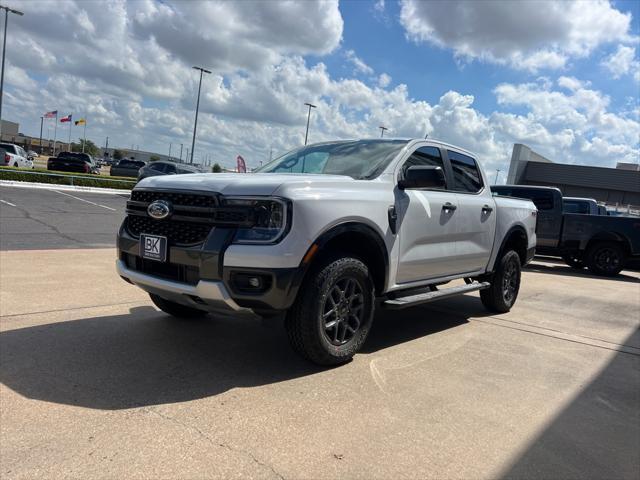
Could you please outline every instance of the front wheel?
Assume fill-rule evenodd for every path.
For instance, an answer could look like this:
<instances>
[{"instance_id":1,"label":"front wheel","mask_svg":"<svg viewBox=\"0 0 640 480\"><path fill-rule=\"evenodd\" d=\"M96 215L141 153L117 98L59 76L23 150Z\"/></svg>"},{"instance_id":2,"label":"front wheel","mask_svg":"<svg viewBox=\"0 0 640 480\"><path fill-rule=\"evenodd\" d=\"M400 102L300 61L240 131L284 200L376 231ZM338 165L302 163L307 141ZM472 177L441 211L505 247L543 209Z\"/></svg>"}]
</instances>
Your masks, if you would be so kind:
<instances>
[{"instance_id":1,"label":"front wheel","mask_svg":"<svg viewBox=\"0 0 640 480\"><path fill-rule=\"evenodd\" d=\"M160 310L172 316L180 318L191 318L204 317L207 313L207 312L174 302L165 299L155 294L149 294L152 301Z\"/></svg>"},{"instance_id":2,"label":"front wheel","mask_svg":"<svg viewBox=\"0 0 640 480\"><path fill-rule=\"evenodd\" d=\"M618 243L612 242L600 242L591 246L587 251L586 258L589 270L596 275L605 276L613 276L618 274L623 269L626 258L624 250Z\"/></svg>"},{"instance_id":3,"label":"front wheel","mask_svg":"<svg viewBox=\"0 0 640 480\"><path fill-rule=\"evenodd\" d=\"M308 273L301 287L297 298L286 317L285 326L292 346L301 356L319 365L335 365L347 362L357 353L364 343L371 327L374 310L374 289L368 268L361 260L351 257L345 256L331 259Z\"/></svg>"},{"instance_id":4,"label":"front wheel","mask_svg":"<svg viewBox=\"0 0 640 480\"><path fill-rule=\"evenodd\" d=\"M498 313L507 313L515 303L518 295L521 279L521 267L520 258L516 251L510 250L505 253L499 261L496 269L491 280L491 287L480 291L481 300L484 306L490 311Z\"/></svg>"}]
</instances>

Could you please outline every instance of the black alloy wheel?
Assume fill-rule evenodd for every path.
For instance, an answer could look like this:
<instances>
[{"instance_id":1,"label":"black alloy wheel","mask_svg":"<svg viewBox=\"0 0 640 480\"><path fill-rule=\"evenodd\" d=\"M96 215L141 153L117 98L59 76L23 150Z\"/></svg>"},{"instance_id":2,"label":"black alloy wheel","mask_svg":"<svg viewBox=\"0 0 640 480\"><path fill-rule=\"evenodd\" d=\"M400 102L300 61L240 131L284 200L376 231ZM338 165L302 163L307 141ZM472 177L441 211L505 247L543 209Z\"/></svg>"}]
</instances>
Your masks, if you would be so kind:
<instances>
[{"instance_id":1,"label":"black alloy wheel","mask_svg":"<svg viewBox=\"0 0 640 480\"><path fill-rule=\"evenodd\" d=\"M333 286L326 298L324 304L322 318L324 322L324 333L328 341L332 344L338 346L344 345L354 338L363 322L364 304L364 300L363 289L357 278L351 277L346 277L338 280Z\"/></svg>"},{"instance_id":2,"label":"black alloy wheel","mask_svg":"<svg viewBox=\"0 0 640 480\"><path fill-rule=\"evenodd\" d=\"M589 268L592 273L603 276L613 276L619 273L624 267L626 257L623 249L618 243L612 242L602 242L596 244L589 248L587 255L587 259Z\"/></svg>"}]
</instances>

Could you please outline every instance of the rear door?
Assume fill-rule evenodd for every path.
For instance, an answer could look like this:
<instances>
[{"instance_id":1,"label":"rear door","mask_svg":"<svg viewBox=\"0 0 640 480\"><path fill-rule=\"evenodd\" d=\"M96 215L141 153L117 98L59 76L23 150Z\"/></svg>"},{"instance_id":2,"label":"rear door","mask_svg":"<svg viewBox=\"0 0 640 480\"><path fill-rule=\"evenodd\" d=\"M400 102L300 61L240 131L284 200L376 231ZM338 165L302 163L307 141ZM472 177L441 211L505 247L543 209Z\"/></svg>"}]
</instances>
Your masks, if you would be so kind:
<instances>
[{"instance_id":1,"label":"rear door","mask_svg":"<svg viewBox=\"0 0 640 480\"><path fill-rule=\"evenodd\" d=\"M453 177L453 188L456 192L458 204L458 215L456 235L456 249L462 272L470 272L486 268L493 248L497 213L490 189L486 186L479 167L476 160L471 156L449 149L446 153L450 164Z\"/></svg>"},{"instance_id":2,"label":"rear door","mask_svg":"<svg viewBox=\"0 0 640 480\"><path fill-rule=\"evenodd\" d=\"M396 212L398 216L398 233L400 245L396 280L398 284L413 282L457 273L455 243L454 238L457 226L457 197L455 192L444 189L404 190L397 189L396 194ZM424 146L414 150L402 165L398 174L398 179L402 178L407 168L414 165L427 166L438 166L445 170L443 157L439 148L434 146Z\"/></svg>"}]
</instances>

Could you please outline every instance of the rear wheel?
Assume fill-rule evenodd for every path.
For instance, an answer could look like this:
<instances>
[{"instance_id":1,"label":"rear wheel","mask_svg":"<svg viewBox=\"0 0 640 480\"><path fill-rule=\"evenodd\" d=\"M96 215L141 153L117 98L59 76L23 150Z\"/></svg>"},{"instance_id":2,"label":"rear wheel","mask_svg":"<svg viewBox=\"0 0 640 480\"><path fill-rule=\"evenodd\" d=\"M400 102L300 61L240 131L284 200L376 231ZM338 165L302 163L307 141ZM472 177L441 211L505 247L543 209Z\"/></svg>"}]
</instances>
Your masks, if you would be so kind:
<instances>
[{"instance_id":1,"label":"rear wheel","mask_svg":"<svg viewBox=\"0 0 640 480\"><path fill-rule=\"evenodd\" d=\"M15 167L19 167L19 166L18 162L15 162L13 166Z\"/></svg>"},{"instance_id":2,"label":"rear wheel","mask_svg":"<svg viewBox=\"0 0 640 480\"><path fill-rule=\"evenodd\" d=\"M499 262L491 280L491 287L480 291L480 295L483 305L490 311L498 313L505 313L509 311L514 304L518 296L521 278L521 267L520 258L516 251L510 250L503 255Z\"/></svg>"},{"instance_id":3,"label":"rear wheel","mask_svg":"<svg viewBox=\"0 0 640 480\"><path fill-rule=\"evenodd\" d=\"M318 365L335 365L348 362L364 343L371 327L374 310L374 288L368 269L360 259L345 256L340 258L334 257L307 275L296 300L286 316L285 325L292 347L302 356Z\"/></svg>"},{"instance_id":4,"label":"rear wheel","mask_svg":"<svg viewBox=\"0 0 640 480\"><path fill-rule=\"evenodd\" d=\"M573 268L581 270L585 268L585 264L584 259L582 254L576 253L569 253L562 256L562 258L566 264Z\"/></svg>"},{"instance_id":5,"label":"rear wheel","mask_svg":"<svg viewBox=\"0 0 640 480\"><path fill-rule=\"evenodd\" d=\"M613 276L618 274L623 269L626 258L624 250L620 244L613 242L600 242L591 246L588 250L586 255L586 259L589 270L593 273L602 276Z\"/></svg>"},{"instance_id":6,"label":"rear wheel","mask_svg":"<svg viewBox=\"0 0 640 480\"><path fill-rule=\"evenodd\" d=\"M184 318L192 318L203 317L207 315L205 311L190 307L174 302L165 299L155 294L149 294L152 301L159 309L166 313L175 317Z\"/></svg>"}]
</instances>

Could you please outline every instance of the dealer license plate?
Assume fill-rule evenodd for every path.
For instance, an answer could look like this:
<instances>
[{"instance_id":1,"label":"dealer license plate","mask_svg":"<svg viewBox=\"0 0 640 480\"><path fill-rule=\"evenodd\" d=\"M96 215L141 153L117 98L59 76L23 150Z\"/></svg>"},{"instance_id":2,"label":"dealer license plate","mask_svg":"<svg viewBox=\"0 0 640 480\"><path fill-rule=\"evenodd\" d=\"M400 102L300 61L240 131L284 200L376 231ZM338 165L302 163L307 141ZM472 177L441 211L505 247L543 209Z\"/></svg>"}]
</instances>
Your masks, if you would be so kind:
<instances>
[{"instance_id":1,"label":"dealer license plate","mask_svg":"<svg viewBox=\"0 0 640 480\"><path fill-rule=\"evenodd\" d=\"M146 234L140 234L140 256L143 258L161 262L165 262L167 258L167 238L163 236L150 235Z\"/></svg>"}]
</instances>

